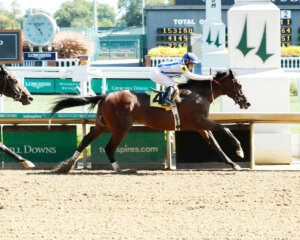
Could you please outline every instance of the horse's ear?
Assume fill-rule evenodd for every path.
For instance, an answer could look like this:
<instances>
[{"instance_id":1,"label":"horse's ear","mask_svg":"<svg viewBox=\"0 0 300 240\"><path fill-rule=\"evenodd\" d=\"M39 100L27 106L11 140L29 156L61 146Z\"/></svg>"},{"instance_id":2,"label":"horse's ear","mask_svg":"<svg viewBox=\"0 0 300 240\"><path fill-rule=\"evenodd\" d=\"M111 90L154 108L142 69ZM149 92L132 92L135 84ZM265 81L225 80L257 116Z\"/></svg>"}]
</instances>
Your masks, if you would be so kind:
<instances>
[{"instance_id":1,"label":"horse's ear","mask_svg":"<svg viewBox=\"0 0 300 240\"><path fill-rule=\"evenodd\" d=\"M231 69L229 69L229 73L232 77L233 75L233 73Z\"/></svg>"},{"instance_id":2,"label":"horse's ear","mask_svg":"<svg viewBox=\"0 0 300 240\"><path fill-rule=\"evenodd\" d=\"M0 64L0 69L1 67L2 72L7 74L8 73L7 68L5 64Z\"/></svg>"}]
</instances>

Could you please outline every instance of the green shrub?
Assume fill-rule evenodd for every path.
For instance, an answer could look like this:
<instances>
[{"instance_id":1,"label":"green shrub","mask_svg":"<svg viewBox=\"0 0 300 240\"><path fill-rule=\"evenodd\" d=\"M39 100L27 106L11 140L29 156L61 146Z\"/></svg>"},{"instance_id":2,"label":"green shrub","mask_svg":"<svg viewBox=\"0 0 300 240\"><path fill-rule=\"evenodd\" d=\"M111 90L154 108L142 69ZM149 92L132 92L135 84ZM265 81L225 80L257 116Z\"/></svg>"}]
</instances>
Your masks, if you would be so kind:
<instances>
[{"instance_id":1,"label":"green shrub","mask_svg":"<svg viewBox=\"0 0 300 240\"><path fill-rule=\"evenodd\" d=\"M52 42L52 51L58 52L58 57L61 58L77 58L80 56L92 55L94 52L94 43L83 35L77 32L66 31L57 32ZM30 50L28 44L28 42L24 36L23 39L23 51L25 52L29 52ZM48 52L48 46L43 46L43 52ZM33 50L34 52L39 50L37 46L33 46Z\"/></svg>"},{"instance_id":2,"label":"green shrub","mask_svg":"<svg viewBox=\"0 0 300 240\"><path fill-rule=\"evenodd\" d=\"M300 57L300 46L286 46L288 47L283 46L282 48L281 46L281 57Z\"/></svg>"},{"instance_id":3,"label":"green shrub","mask_svg":"<svg viewBox=\"0 0 300 240\"><path fill-rule=\"evenodd\" d=\"M54 51L58 52L59 57L64 58L76 58L80 56L93 54L94 50L94 43L82 34L75 32L61 31L56 34L53 40L52 45Z\"/></svg>"},{"instance_id":4,"label":"green shrub","mask_svg":"<svg viewBox=\"0 0 300 240\"><path fill-rule=\"evenodd\" d=\"M290 83L290 95L293 96L297 96L297 79L292 79Z\"/></svg>"}]
</instances>

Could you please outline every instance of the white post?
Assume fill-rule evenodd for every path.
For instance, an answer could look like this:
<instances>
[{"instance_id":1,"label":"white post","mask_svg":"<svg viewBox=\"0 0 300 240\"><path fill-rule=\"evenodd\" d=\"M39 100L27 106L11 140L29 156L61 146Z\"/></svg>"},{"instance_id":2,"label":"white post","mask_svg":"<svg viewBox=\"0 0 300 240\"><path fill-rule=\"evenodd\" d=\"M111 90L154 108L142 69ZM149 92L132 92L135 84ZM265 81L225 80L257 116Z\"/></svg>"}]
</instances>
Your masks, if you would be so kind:
<instances>
[{"instance_id":1,"label":"white post","mask_svg":"<svg viewBox=\"0 0 300 240\"><path fill-rule=\"evenodd\" d=\"M89 77L90 66L88 65L81 65L73 67L73 73L72 78L74 82L80 82L80 95L83 97L87 96L87 83L89 82L90 76ZM87 106L82 106L82 110L85 114L87 111Z\"/></svg>"},{"instance_id":2,"label":"white post","mask_svg":"<svg viewBox=\"0 0 300 240\"><path fill-rule=\"evenodd\" d=\"M229 55L230 68L233 70L241 81L247 96L251 104L250 108L246 110L240 110L238 106L234 104L232 100L227 97L222 98L222 111L225 112L268 112L289 112L289 79L281 69L280 58L280 9L269 0L257 0L253 1L245 0L236 0L236 3L232 6L228 12L228 33ZM291 163L291 138L288 125L272 124L256 124L254 127L254 147L255 163L265 164L270 163Z\"/></svg>"},{"instance_id":3,"label":"white post","mask_svg":"<svg viewBox=\"0 0 300 240\"><path fill-rule=\"evenodd\" d=\"M97 7L96 0L94 0L93 3L93 24L96 29L98 28L97 21Z\"/></svg>"},{"instance_id":4,"label":"white post","mask_svg":"<svg viewBox=\"0 0 300 240\"><path fill-rule=\"evenodd\" d=\"M206 74L208 69L212 68L216 69L217 68L227 68L229 63L228 54L225 50L225 25L222 21L221 14L221 0L206 0L206 19L203 26L203 40L202 67Z\"/></svg>"},{"instance_id":5,"label":"white post","mask_svg":"<svg viewBox=\"0 0 300 240\"><path fill-rule=\"evenodd\" d=\"M145 1L146 0L142 0L142 26L143 34L145 34L145 28L144 15Z\"/></svg>"}]
</instances>

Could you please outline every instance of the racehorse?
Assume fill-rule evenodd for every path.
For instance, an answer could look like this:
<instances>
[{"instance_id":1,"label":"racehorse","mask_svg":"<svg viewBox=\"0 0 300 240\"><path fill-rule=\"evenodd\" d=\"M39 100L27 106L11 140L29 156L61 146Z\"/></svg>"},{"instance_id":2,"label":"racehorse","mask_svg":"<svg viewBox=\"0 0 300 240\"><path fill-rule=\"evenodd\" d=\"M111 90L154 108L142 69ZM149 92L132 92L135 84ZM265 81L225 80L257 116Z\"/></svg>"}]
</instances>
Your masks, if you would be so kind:
<instances>
[{"instance_id":1,"label":"racehorse","mask_svg":"<svg viewBox=\"0 0 300 240\"><path fill-rule=\"evenodd\" d=\"M4 64L0 64L0 94L12 98L16 101L20 101L23 105L27 105L30 104L33 99L33 98L29 92L24 86L7 68ZM4 152L10 156L10 157L19 162L23 163L23 165L27 168L34 167L34 164L30 161L23 158L12 151L5 146L4 144L0 143L0 151Z\"/></svg>"},{"instance_id":2,"label":"racehorse","mask_svg":"<svg viewBox=\"0 0 300 240\"><path fill-rule=\"evenodd\" d=\"M150 107L150 98L148 94L144 93L127 90L118 91L89 97L69 97L57 101L53 108L50 116L50 120L56 112L66 108L91 104L91 107L98 105L96 117L96 125L82 140L74 155L66 161L59 164L53 171L56 172L69 172L74 166L81 152L95 139L105 132L110 131L113 135L104 150L112 164L113 169L118 173L122 171L116 160L114 155L117 148L131 128L134 123L144 124L149 127L160 130L174 130L175 126L172 111L167 111L161 108ZM229 129L208 119L210 105L214 99L222 95L226 95L233 99L235 103L239 104L241 109L247 109L250 105L245 95L240 82L230 69L228 72L218 72L214 77L214 81L196 81L190 80L185 84L178 85L180 94L180 101L177 101L177 106L181 123L180 130L194 130L200 133L202 136L219 155L221 159L235 170L240 170L240 166L232 161L221 149L213 135L212 131L218 131L224 133L233 144L235 146L237 155L244 158L244 154L240 143Z\"/></svg>"}]
</instances>

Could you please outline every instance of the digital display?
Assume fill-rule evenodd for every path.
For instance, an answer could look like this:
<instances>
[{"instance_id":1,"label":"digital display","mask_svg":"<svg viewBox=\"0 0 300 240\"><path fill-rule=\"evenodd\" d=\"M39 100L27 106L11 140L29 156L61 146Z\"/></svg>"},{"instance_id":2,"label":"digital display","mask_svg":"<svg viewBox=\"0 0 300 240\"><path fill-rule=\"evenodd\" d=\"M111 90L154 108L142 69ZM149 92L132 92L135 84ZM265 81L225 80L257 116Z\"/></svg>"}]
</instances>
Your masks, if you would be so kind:
<instances>
[{"instance_id":1,"label":"digital display","mask_svg":"<svg viewBox=\"0 0 300 240\"><path fill-rule=\"evenodd\" d=\"M291 42L292 41L292 37L289 35L282 35L281 38L281 42Z\"/></svg>"},{"instance_id":2,"label":"digital display","mask_svg":"<svg viewBox=\"0 0 300 240\"><path fill-rule=\"evenodd\" d=\"M178 47L187 47L188 39L188 34L195 32L193 27L164 27L162 28L157 28L157 38L156 36L157 46L159 46Z\"/></svg>"},{"instance_id":3,"label":"digital display","mask_svg":"<svg viewBox=\"0 0 300 240\"><path fill-rule=\"evenodd\" d=\"M174 4L177 5L205 5L206 3L206 1L204 0L174 0ZM221 0L221 4L224 5L232 5L234 4L234 0Z\"/></svg>"},{"instance_id":4,"label":"digital display","mask_svg":"<svg viewBox=\"0 0 300 240\"><path fill-rule=\"evenodd\" d=\"M175 6L176 5L205 5L206 3L206 1L204 0L173 0ZM271 2L277 5L300 5L300 0L271 0ZM234 0L221 0L221 4L224 5L232 5L235 3Z\"/></svg>"},{"instance_id":5,"label":"digital display","mask_svg":"<svg viewBox=\"0 0 300 240\"><path fill-rule=\"evenodd\" d=\"M292 32L292 31L291 27L281 27L281 34L291 34Z\"/></svg>"},{"instance_id":6,"label":"digital display","mask_svg":"<svg viewBox=\"0 0 300 240\"><path fill-rule=\"evenodd\" d=\"M292 24L292 20L290 19L281 19L281 26L290 26Z\"/></svg>"},{"instance_id":7,"label":"digital display","mask_svg":"<svg viewBox=\"0 0 300 240\"><path fill-rule=\"evenodd\" d=\"M187 47L187 43L158 43L157 46L163 46L175 48L183 47Z\"/></svg>"},{"instance_id":8,"label":"digital display","mask_svg":"<svg viewBox=\"0 0 300 240\"><path fill-rule=\"evenodd\" d=\"M158 34L183 34L181 33L185 34L192 33L194 31L193 27L185 27L181 28L173 27L166 28L167 27L163 28L158 28L157 31Z\"/></svg>"},{"instance_id":9,"label":"digital display","mask_svg":"<svg viewBox=\"0 0 300 240\"><path fill-rule=\"evenodd\" d=\"M292 31L292 26L291 28L292 21L289 17L291 16L281 15L283 16L280 16L285 18L281 18L280 22L281 24L281 45L283 46L287 46L292 45L292 35L291 37ZM287 12L289 11L284 11Z\"/></svg>"}]
</instances>

